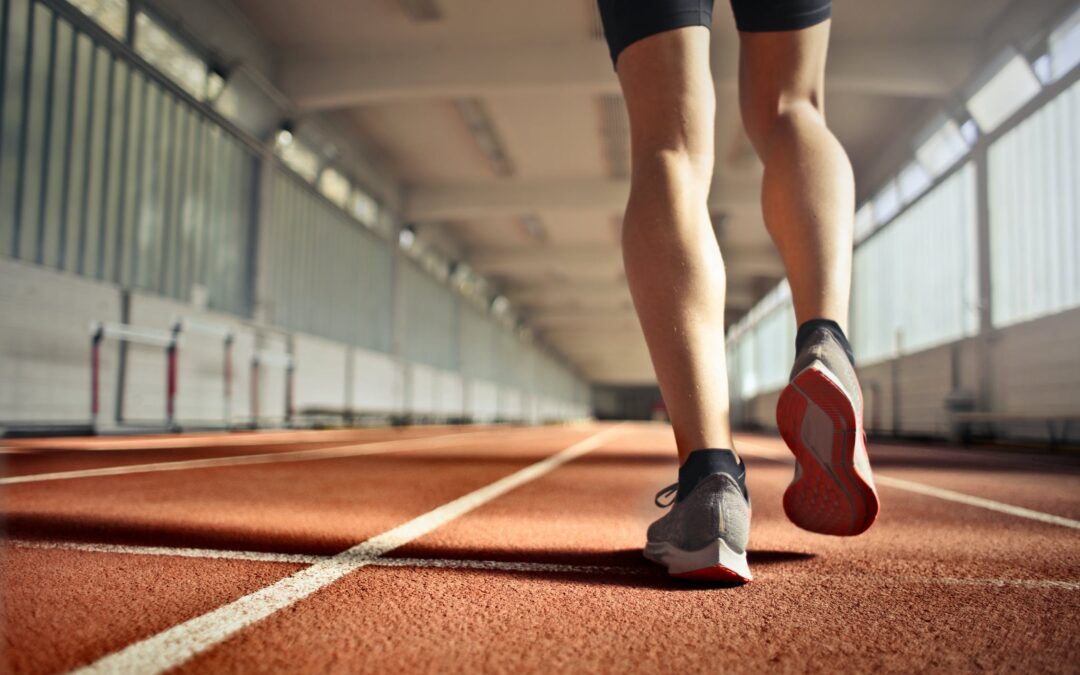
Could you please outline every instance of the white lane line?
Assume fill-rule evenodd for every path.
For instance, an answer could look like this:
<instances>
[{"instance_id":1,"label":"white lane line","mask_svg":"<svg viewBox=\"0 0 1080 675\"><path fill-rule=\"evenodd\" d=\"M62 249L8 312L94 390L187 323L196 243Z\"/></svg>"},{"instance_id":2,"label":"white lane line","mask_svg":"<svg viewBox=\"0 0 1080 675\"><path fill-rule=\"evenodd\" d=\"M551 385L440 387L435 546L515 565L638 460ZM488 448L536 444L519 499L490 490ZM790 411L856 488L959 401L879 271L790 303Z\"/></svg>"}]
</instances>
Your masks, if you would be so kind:
<instances>
[{"instance_id":1,"label":"white lane line","mask_svg":"<svg viewBox=\"0 0 1080 675\"><path fill-rule=\"evenodd\" d=\"M154 547L74 542L60 542L25 540L7 540L7 544L16 548L43 550L55 550L158 557L175 557L217 560L236 560L271 563L312 565L330 559L332 555L275 553L271 552L189 548ZM372 566L450 569L466 569L496 571L582 573L593 574L602 573L632 575L649 572L648 568L525 562L457 559L403 558L383 558L372 559L368 564Z\"/></svg>"},{"instance_id":2,"label":"white lane line","mask_svg":"<svg viewBox=\"0 0 1080 675\"><path fill-rule=\"evenodd\" d=\"M194 618L127 647L74 672L81 673L160 673L178 666L250 625L313 594L392 550L418 538L517 487L542 476L562 465L585 454L599 446L618 430L618 425L600 431L538 462L432 510L399 526L365 541L341 553L316 563L286 578L201 616Z\"/></svg>"},{"instance_id":3,"label":"white lane line","mask_svg":"<svg viewBox=\"0 0 1080 675\"><path fill-rule=\"evenodd\" d=\"M56 550L112 554L210 559L238 560L260 562L302 564L314 564L330 557L326 555L277 553L271 552L171 547L143 546L74 542L62 542L14 539L5 541L8 545L18 548L45 550Z\"/></svg>"},{"instance_id":4,"label":"white lane line","mask_svg":"<svg viewBox=\"0 0 1080 675\"><path fill-rule=\"evenodd\" d=\"M73 542L55 542L24 540L8 540L7 544L14 547L44 550L58 550L131 555L236 560L271 563L312 565L327 560L333 556L310 554L289 554L268 552L116 545ZM595 574L630 576L663 576L658 568L611 566L459 559L405 558L383 558L370 559L367 564L376 567L431 569L460 569L486 571L538 573ZM902 577L873 575L868 577L875 581L954 586L967 586L1080 591L1080 581L1035 579L985 578L950 578ZM793 575L811 574L816 578L823 577L819 571L805 572L786 570L781 574L759 576L758 584L771 579L790 579ZM824 575L831 579L854 581L865 581L869 575L849 575Z\"/></svg>"},{"instance_id":5,"label":"white lane line","mask_svg":"<svg viewBox=\"0 0 1080 675\"><path fill-rule=\"evenodd\" d=\"M885 485L915 493L1007 514L1074 529L1080 529L1080 521L1012 505L941 488L931 486L907 480L886 476L876 475L875 480L878 484Z\"/></svg>"},{"instance_id":6,"label":"white lane line","mask_svg":"<svg viewBox=\"0 0 1080 675\"><path fill-rule=\"evenodd\" d=\"M471 439L478 435L504 435L506 431L478 431L445 435L351 444L326 448L240 455L193 460L183 460L26 475L4 477L0 479L0 485L5 485L154 472L178 471L226 466L252 465L302 461L309 461L434 448L457 443L462 439Z\"/></svg>"},{"instance_id":7,"label":"white lane line","mask_svg":"<svg viewBox=\"0 0 1080 675\"><path fill-rule=\"evenodd\" d=\"M257 445L305 444L327 442L365 442L364 432L353 429L336 430L302 430L284 431L280 430L237 432L216 432L209 434L190 433L129 436L107 436L64 438L45 438L16 440L4 439L2 448L11 451L33 453L63 451L94 452L106 452L140 450L174 450L210 447L244 447ZM468 428L443 425L426 425L426 429L434 431Z\"/></svg>"},{"instance_id":8,"label":"white lane line","mask_svg":"<svg viewBox=\"0 0 1080 675\"><path fill-rule=\"evenodd\" d=\"M1074 529L1080 529L1080 521L1061 516L1046 513L955 491L931 486L925 484L874 473L874 480L878 484L932 497L1020 517ZM739 452L755 458L791 465L795 458L782 456L772 449L745 442L739 444ZM743 447L749 447L759 452L744 453Z\"/></svg>"},{"instance_id":9,"label":"white lane line","mask_svg":"<svg viewBox=\"0 0 1080 675\"><path fill-rule=\"evenodd\" d=\"M915 580L924 583L942 585L977 586L1010 587L1075 591L1080 590L1080 582L1076 581L1048 580L968 578L939 578L937 579Z\"/></svg>"}]
</instances>

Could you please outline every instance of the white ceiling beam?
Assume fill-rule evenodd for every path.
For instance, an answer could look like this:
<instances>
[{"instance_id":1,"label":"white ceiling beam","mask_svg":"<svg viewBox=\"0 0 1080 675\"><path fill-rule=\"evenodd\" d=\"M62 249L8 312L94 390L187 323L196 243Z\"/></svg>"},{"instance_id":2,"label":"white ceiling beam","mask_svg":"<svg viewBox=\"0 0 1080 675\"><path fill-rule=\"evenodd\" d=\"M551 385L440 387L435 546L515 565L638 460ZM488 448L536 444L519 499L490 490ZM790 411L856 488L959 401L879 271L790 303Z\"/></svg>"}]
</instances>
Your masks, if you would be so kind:
<instances>
[{"instance_id":1,"label":"white ceiling beam","mask_svg":"<svg viewBox=\"0 0 1080 675\"><path fill-rule=\"evenodd\" d=\"M500 248L485 248L472 252L467 259L471 266L484 271L498 270L512 277L519 271L549 268L556 262L563 266L591 269L600 266L622 267L622 258L620 248L614 245L537 245L524 247ZM729 248L723 252L726 266L741 274L764 275L782 275L783 267L778 255L771 249Z\"/></svg>"},{"instance_id":2,"label":"white ceiling beam","mask_svg":"<svg viewBox=\"0 0 1080 675\"><path fill-rule=\"evenodd\" d=\"M631 301L630 292L625 281L620 284L613 284L606 286L600 286L588 283L584 283L577 287L572 283L555 289L541 287L524 290L506 292L507 297L515 304L526 305L548 305L562 301L570 300L627 302Z\"/></svg>"},{"instance_id":3,"label":"white ceiling beam","mask_svg":"<svg viewBox=\"0 0 1080 675\"><path fill-rule=\"evenodd\" d=\"M626 205L630 183L626 179L573 178L571 179L497 181L467 184L417 186L408 190L404 212L406 220L421 222L511 217L533 214L556 214L567 211L612 214L622 213ZM715 182L710 197L710 209L715 212L759 214L760 207L757 178L750 174L731 179L722 176Z\"/></svg>"},{"instance_id":4,"label":"white ceiling beam","mask_svg":"<svg viewBox=\"0 0 1080 675\"><path fill-rule=\"evenodd\" d=\"M592 94L615 94L620 91L604 44L596 39L537 46L524 46L447 49L331 58L286 57L280 71L283 90L300 112L367 105L412 99L439 99L482 96L493 94L575 90ZM957 79L970 71L976 52L970 45L937 42L917 43L879 41L839 42L834 43L830 52L828 85L831 90L935 98L948 95ZM712 64L717 88L731 92L737 87L737 64L721 58Z\"/></svg>"}]
</instances>

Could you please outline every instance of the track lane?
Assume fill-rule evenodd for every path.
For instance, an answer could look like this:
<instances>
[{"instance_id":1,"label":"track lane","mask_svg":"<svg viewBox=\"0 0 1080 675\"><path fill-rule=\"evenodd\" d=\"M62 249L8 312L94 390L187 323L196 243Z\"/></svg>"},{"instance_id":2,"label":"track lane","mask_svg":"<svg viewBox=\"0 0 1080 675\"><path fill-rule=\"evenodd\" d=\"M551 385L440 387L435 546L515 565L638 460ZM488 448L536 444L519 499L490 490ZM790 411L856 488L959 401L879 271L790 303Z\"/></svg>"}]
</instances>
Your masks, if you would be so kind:
<instances>
[{"instance_id":1,"label":"track lane","mask_svg":"<svg viewBox=\"0 0 1080 675\"><path fill-rule=\"evenodd\" d=\"M419 509L427 509L541 457L550 445L579 439L590 432L570 429L543 433L519 432L519 452L507 452L508 435L500 434L454 439L418 439L398 448L398 452L276 464L232 466L160 473L145 473L55 482L5 485L3 511L8 537L21 538L259 550L281 552L334 553L408 518Z\"/></svg>"},{"instance_id":2,"label":"track lane","mask_svg":"<svg viewBox=\"0 0 1080 675\"><path fill-rule=\"evenodd\" d=\"M400 440L426 438L432 435L451 435L457 433L475 433L479 430L460 427L370 429L361 434L331 431L321 438L308 431L303 434L266 434L266 444L254 443L265 434L238 434L236 438L222 434L214 437L215 443L185 445L183 436L153 437L154 447L146 448L126 445L95 450L92 446L76 447L53 447L43 442L39 447L26 447L12 454L0 455L0 479L10 477L126 466L182 460L186 461L325 448Z\"/></svg>"},{"instance_id":3,"label":"track lane","mask_svg":"<svg viewBox=\"0 0 1080 675\"><path fill-rule=\"evenodd\" d=\"M31 550L0 544L0 600L7 617L4 627L4 648L0 650L0 673L27 674L65 672L192 617L200 615L290 574L298 565L161 557L147 558L87 552Z\"/></svg>"},{"instance_id":4,"label":"track lane","mask_svg":"<svg viewBox=\"0 0 1080 675\"><path fill-rule=\"evenodd\" d=\"M748 456L749 480L756 510L749 555L758 580L744 588L718 589L671 581L639 555L646 524L662 512L650 506L653 493L674 478L674 454L668 434L640 432L500 498L392 553L398 558L613 566L633 573L589 573L431 568L367 568L298 603L291 614L272 616L184 666L183 671L234 670L256 657L268 673L297 669L382 673L391 668L418 672L533 671L615 672L829 670L1060 670L1080 655L1072 629L1080 615L1080 595L1076 591L1080 550L1070 531L885 487L883 519L866 535L849 540L798 531L784 517L779 500L791 476L791 467Z\"/></svg>"},{"instance_id":5,"label":"track lane","mask_svg":"<svg viewBox=\"0 0 1080 675\"><path fill-rule=\"evenodd\" d=\"M358 541L387 530L461 494L462 489L478 486L545 456L552 444L576 441L591 432L563 428L541 434L521 432L508 439L504 432L438 449L404 451L399 454L270 466L242 466L166 474L146 474L5 487L2 509L8 536L27 537L38 542L75 540L141 545L201 545L224 550L243 549L335 554ZM232 560L222 561L53 550L31 550L6 547L3 556L6 566L0 585L6 598L11 596L21 632L8 634L21 655L16 672L52 672L69 667L74 659L85 663L138 639L142 639L287 576L296 566ZM162 600L165 611L148 615L124 598L145 591ZM48 582L53 590L46 613L36 608L34 588ZM81 623L102 621L120 637L113 641L103 634L78 630ZM213 570L235 569L242 580L249 568L257 586L235 582L238 576ZM71 571L58 580L42 574L39 565ZM53 643L49 636L59 631L72 635L72 640ZM117 585L128 590L128 595L110 590ZM200 599L215 599L212 608ZM161 586L157 580L175 579ZM201 611L179 611L194 606Z\"/></svg>"},{"instance_id":6,"label":"track lane","mask_svg":"<svg viewBox=\"0 0 1080 675\"><path fill-rule=\"evenodd\" d=\"M385 566L365 567L198 657L184 668L267 671L326 669L371 672L404 664L417 671L732 668L738 671L834 667L840 654L847 669L1060 669L1080 652L1069 628L1080 618L1080 549L1068 530L883 486L883 520L864 537L843 540L801 532L789 524L778 505L792 468L752 455L785 450L769 437L744 437L755 508L750 557L758 581L743 589L698 588L671 581L639 556L645 525L661 513L651 505L652 493L674 479L674 452L667 427L635 427L634 434L513 491L394 552ZM82 520L70 520L63 527L46 526L36 534L52 541L77 533L84 540L207 546L218 549L332 555L351 542L334 536L344 529L351 538L403 523L414 505L452 498L479 472L493 477L544 455L534 450L525 430L450 451L415 452L270 467L230 467L180 473L184 481L151 481L151 475L70 482L99 486L98 495L75 491L71 501L92 501ZM102 576L124 585L124 573L116 570L160 569L184 581L202 574L187 567L206 563L271 567L283 578L297 568L288 564L71 551L20 551L52 556L59 562L37 562L62 569L81 557L94 556L100 567L78 562L88 579L78 584L69 577L54 583L61 593L84 594ZM151 518L117 522L116 502L152 505ZM973 469L987 491L1016 477L1016 472ZM216 521L210 512L191 513L185 522L181 506L216 499ZM942 480L915 452L912 479ZM1058 466L1024 473L1024 481L1069 477ZM114 620L125 608L112 609L110 597L83 602ZM47 486L17 486L27 506L48 504L32 494ZM60 655L68 657L103 637L83 635ZM38 640L57 627L31 621L27 639ZM160 591L180 595L187 608L200 598L201 589ZM1042 495L1072 506L1076 493ZM222 591L214 571L206 583L211 596ZM32 579L37 570L23 563L18 578ZM71 504L56 513L61 524L71 516ZM547 430L568 438L582 430ZM64 598L55 606L81 606ZM965 476L959 465L943 470ZM261 499L250 485L266 487ZM894 463L891 474L910 470Z\"/></svg>"},{"instance_id":7,"label":"track lane","mask_svg":"<svg viewBox=\"0 0 1080 675\"><path fill-rule=\"evenodd\" d=\"M536 479L595 448L619 431L616 425L591 432L584 438L518 470L439 506L396 527L364 541L326 560L299 571L282 580L199 617L194 618L79 669L78 673L149 672L164 672L184 663L264 618L273 616L369 564L373 560L473 510L515 488Z\"/></svg>"}]
</instances>

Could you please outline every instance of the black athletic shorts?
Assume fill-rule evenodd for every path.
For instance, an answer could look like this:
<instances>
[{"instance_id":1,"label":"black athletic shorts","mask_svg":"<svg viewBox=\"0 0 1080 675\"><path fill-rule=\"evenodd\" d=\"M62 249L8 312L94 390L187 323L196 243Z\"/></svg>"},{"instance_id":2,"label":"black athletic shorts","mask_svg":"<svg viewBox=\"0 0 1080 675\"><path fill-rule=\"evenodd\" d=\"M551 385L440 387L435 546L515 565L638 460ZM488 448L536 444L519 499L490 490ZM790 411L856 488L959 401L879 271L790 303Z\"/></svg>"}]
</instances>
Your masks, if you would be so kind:
<instances>
[{"instance_id":1,"label":"black athletic shorts","mask_svg":"<svg viewBox=\"0 0 1080 675\"><path fill-rule=\"evenodd\" d=\"M630 44L644 38L661 32L689 26L711 26L713 0L597 0L613 64L617 61L618 55ZM809 27L827 20L831 14L831 0L731 0L737 30L744 32L790 31Z\"/></svg>"}]
</instances>

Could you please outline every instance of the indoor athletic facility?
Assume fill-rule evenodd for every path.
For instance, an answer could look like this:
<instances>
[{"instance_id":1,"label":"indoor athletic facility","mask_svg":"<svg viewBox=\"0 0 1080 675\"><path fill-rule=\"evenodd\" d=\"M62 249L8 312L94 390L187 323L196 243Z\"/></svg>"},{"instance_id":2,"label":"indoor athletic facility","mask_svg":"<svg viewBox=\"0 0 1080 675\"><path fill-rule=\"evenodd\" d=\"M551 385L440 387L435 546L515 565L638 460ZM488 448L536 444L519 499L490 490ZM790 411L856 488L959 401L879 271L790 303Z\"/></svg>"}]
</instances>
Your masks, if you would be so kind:
<instances>
[{"instance_id":1,"label":"indoor athletic facility","mask_svg":"<svg viewBox=\"0 0 1080 675\"><path fill-rule=\"evenodd\" d=\"M851 162L850 308L826 337L853 352L854 389L833 373L814 389L801 381L807 290L788 271L812 246L782 246L775 167L809 167L807 145L777 159L752 123L752 37L823 29L828 0L790 25L760 28L760 3L694 0L182 0L0 0L0 672L703 672L914 671L1077 672L1080 662L1080 26L1076 0L832 0L824 81L809 99ZM649 193L650 119L632 95L634 70L660 35L683 32L708 40L701 64L716 103L708 122L709 173L697 206L721 288L716 341L693 340L694 312L663 313L664 293L699 298L701 285L664 275L666 248L631 245L632 212ZM713 508L711 548L679 544L652 526L717 474L731 483ZM672 372L719 360L711 382L735 447L688 440L687 411L708 397L699 382L677 397ZM728 451L739 468L688 477L696 450ZM845 532L798 518L803 505L855 518ZM685 85L656 113L692 127ZM668 1L684 19L645 31L646 10ZM692 171L654 189L693 199ZM845 393L851 419L814 395ZM743 508L740 545L731 544L732 514ZM690 552L710 551L708 564L683 565ZM670 82L657 74L655 100L663 101ZM671 226L665 216L647 216L654 232Z\"/></svg>"}]
</instances>

